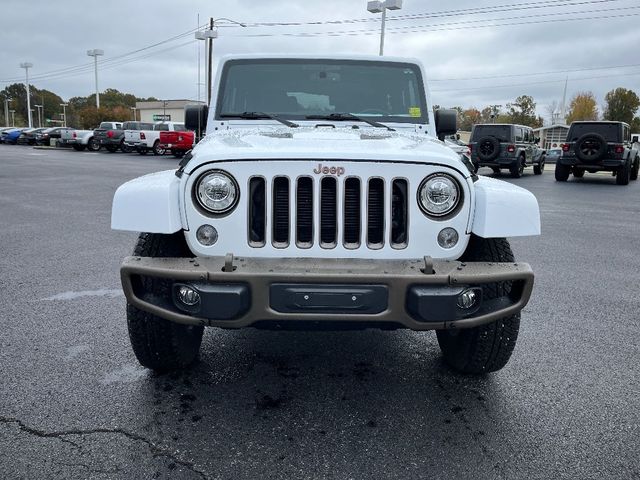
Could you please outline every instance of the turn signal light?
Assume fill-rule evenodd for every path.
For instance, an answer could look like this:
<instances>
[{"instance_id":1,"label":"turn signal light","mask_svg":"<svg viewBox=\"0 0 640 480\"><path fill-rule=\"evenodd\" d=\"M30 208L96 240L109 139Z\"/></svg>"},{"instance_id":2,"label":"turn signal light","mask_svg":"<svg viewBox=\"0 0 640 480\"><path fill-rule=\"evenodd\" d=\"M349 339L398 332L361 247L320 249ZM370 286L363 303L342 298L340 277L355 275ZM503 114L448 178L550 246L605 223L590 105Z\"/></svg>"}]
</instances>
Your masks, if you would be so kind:
<instances>
[{"instance_id":1,"label":"turn signal light","mask_svg":"<svg viewBox=\"0 0 640 480\"><path fill-rule=\"evenodd\" d=\"M507 152L512 153L516 152L515 151L515 145L508 145L507 148Z\"/></svg>"}]
</instances>

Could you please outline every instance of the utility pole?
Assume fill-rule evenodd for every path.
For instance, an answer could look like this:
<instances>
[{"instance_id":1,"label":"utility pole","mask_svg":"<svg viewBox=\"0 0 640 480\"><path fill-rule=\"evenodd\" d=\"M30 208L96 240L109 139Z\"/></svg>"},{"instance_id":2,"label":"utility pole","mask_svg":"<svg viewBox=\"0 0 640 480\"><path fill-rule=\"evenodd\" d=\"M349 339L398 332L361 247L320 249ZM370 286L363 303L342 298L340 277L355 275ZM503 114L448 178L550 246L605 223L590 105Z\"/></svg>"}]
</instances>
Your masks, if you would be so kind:
<instances>
[{"instance_id":1,"label":"utility pole","mask_svg":"<svg viewBox=\"0 0 640 480\"><path fill-rule=\"evenodd\" d=\"M568 76L567 75L565 82L562 100L561 109L561 116L560 121L563 125L566 124L566 110L565 112L566 104L566 96L568 80Z\"/></svg>"},{"instance_id":2,"label":"utility pole","mask_svg":"<svg viewBox=\"0 0 640 480\"><path fill-rule=\"evenodd\" d=\"M38 115L38 126L41 127L42 127L42 119L41 110L43 106L41 105L33 105L36 107Z\"/></svg>"},{"instance_id":3,"label":"utility pole","mask_svg":"<svg viewBox=\"0 0 640 480\"><path fill-rule=\"evenodd\" d=\"M87 55L94 57L95 84L96 92L96 108L100 108L99 92L98 81L98 62L97 60L98 56L104 55L104 51L99 49L87 50Z\"/></svg>"},{"instance_id":4,"label":"utility pole","mask_svg":"<svg viewBox=\"0 0 640 480\"><path fill-rule=\"evenodd\" d=\"M62 103L59 105L63 107L63 126L67 128L66 106L67 108L68 104L66 103Z\"/></svg>"},{"instance_id":5,"label":"utility pole","mask_svg":"<svg viewBox=\"0 0 640 480\"><path fill-rule=\"evenodd\" d=\"M9 126L9 103L11 100L11 99L7 97L4 101L4 110L5 122L5 126Z\"/></svg>"},{"instance_id":6,"label":"utility pole","mask_svg":"<svg viewBox=\"0 0 640 480\"><path fill-rule=\"evenodd\" d=\"M25 62L20 64L20 67L25 69L26 75L26 89L27 105L28 123L28 127L32 129L32 118L31 111L30 96L29 81L28 70L33 67L33 63Z\"/></svg>"},{"instance_id":7,"label":"utility pole","mask_svg":"<svg viewBox=\"0 0 640 480\"><path fill-rule=\"evenodd\" d=\"M382 13L381 28L380 40L379 55L382 56L384 51L385 30L386 20L386 10L398 10L402 8L402 0L386 0L384 1L369 1L367 5L367 10L371 13Z\"/></svg>"},{"instance_id":8,"label":"utility pole","mask_svg":"<svg viewBox=\"0 0 640 480\"><path fill-rule=\"evenodd\" d=\"M137 120L136 115L136 107L134 106L135 107L130 107L131 111L132 109L133 121L136 121Z\"/></svg>"},{"instance_id":9,"label":"utility pole","mask_svg":"<svg viewBox=\"0 0 640 480\"><path fill-rule=\"evenodd\" d=\"M15 127L15 110L10 110L11 115L12 119L12 127Z\"/></svg>"}]
</instances>

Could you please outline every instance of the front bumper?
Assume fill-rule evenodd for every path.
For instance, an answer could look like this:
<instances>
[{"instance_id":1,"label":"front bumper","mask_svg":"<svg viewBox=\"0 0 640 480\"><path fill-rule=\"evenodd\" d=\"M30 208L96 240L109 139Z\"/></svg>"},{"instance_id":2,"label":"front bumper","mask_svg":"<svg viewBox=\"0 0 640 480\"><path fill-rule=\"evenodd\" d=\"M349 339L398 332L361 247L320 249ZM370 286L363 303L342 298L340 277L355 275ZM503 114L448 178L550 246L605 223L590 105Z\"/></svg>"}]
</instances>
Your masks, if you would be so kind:
<instances>
[{"instance_id":1,"label":"front bumper","mask_svg":"<svg viewBox=\"0 0 640 480\"><path fill-rule=\"evenodd\" d=\"M394 324L415 330L475 327L517 313L527 304L532 292L534 276L529 264L470 262L417 260L383 261L332 259L280 259L234 258L228 257L175 258L126 257L121 268L121 279L126 299L135 307L174 322L193 325L204 325L228 328L239 328L270 322L283 326L294 321L346 323ZM197 308L180 305L175 292L183 284L199 291L201 301ZM482 299L481 286L499 282L511 282L510 293L494 299ZM478 305L466 310L457 305L459 294L470 289L480 292ZM151 278L163 280L163 298L145 289Z\"/></svg>"}]
</instances>

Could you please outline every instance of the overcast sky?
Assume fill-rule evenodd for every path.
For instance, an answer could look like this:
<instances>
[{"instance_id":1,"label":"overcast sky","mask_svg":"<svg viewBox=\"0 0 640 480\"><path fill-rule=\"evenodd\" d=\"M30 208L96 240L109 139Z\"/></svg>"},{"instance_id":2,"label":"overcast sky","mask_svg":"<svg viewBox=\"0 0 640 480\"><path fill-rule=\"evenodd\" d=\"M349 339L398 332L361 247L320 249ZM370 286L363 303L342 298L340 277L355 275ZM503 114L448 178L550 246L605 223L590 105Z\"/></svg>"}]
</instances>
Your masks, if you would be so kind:
<instances>
[{"instance_id":1,"label":"overcast sky","mask_svg":"<svg viewBox=\"0 0 640 480\"><path fill-rule=\"evenodd\" d=\"M25 78L19 62L32 62L33 85L59 93L65 99L94 92L94 76L86 49L104 49L99 75L100 90L110 87L142 97L153 96L163 99L197 98L198 43L188 31L196 29L198 13L202 25L211 17L225 17L248 24L246 28L220 26L213 57L228 53L284 52L289 53L378 53L380 16L367 13L365 0L196 0L110 1L71 0L2 0L2 29L0 35L0 88ZM388 14L385 54L416 57L425 64L434 102L443 106L481 107L492 104L504 105L522 93L532 95L538 104L538 112L547 118L547 104L561 100L565 76L569 77L567 98L582 90L592 90L601 106L606 92L618 86L640 91L640 0L484 0L464 0L434 1L404 0L403 9ZM290 23L323 22L296 26L252 26L256 23ZM134 53L130 53L184 33L183 37Z\"/></svg>"}]
</instances>

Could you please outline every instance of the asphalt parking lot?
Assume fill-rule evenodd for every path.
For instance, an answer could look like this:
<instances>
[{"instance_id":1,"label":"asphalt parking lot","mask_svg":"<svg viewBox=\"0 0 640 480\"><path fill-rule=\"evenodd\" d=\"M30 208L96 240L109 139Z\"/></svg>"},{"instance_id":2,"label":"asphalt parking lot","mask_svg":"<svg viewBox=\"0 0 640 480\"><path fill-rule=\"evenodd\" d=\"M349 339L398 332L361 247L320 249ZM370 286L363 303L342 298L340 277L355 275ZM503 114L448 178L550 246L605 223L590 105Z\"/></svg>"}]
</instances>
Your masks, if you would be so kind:
<instances>
[{"instance_id":1,"label":"asphalt parking lot","mask_svg":"<svg viewBox=\"0 0 640 480\"><path fill-rule=\"evenodd\" d=\"M35 149L0 145L0 304L0 478L196 478L332 478L339 479L566 478L638 478L640 474L640 366L640 260L640 181L619 187L610 175L591 175L563 184L554 182L552 166L541 177L528 173L514 182L535 192L541 207L543 236L512 240L517 260L529 262L537 273L534 297L524 312L519 341L511 362L500 372L482 377L459 376L443 366L434 333L364 331L322 333L206 330L199 364L185 374L156 375L138 366L129 345L118 270L122 258L131 252L136 235L109 229L111 199L117 186L135 176L176 166L175 158Z\"/></svg>"}]
</instances>

